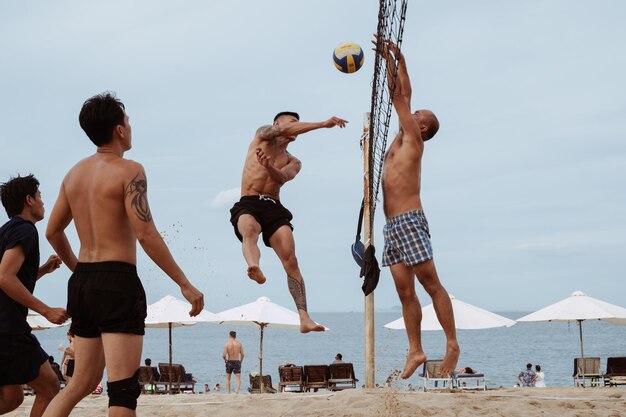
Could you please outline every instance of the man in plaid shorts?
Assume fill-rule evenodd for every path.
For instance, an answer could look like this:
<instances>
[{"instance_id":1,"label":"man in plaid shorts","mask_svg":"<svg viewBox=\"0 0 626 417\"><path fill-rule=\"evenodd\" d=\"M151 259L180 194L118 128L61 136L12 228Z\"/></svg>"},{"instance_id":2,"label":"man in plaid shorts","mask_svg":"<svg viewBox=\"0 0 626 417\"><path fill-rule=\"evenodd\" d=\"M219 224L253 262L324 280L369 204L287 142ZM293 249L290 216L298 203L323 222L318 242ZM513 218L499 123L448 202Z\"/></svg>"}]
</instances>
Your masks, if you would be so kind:
<instances>
[{"instance_id":1,"label":"man in plaid shorts","mask_svg":"<svg viewBox=\"0 0 626 417\"><path fill-rule=\"evenodd\" d=\"M382 266L389 266L403 307L403 316L409 341L409 352L401 377L407 380L427 358L423 351L421 341L421 306L415 291L415 276L432 298L435 310L447 338L446 352L440 371L442 375L452 374L455 370L460 352L456 337L454 317L450 297L440 282L434 264L428 224L423 211L420 197L421 179L421 163L425 142L434 136L440 126L436 117L430 110L411 111L411 86L404 57L395 44L383 39L376 39L377 52L387 61L388 75L395 72L394 56L398 60L395 91L391 91L393 104L399 117L400 129L390 146L385 158L382 179L384 198L384 210L387 221L383 231L385 242Z\"/></svg>"}]
</instances>

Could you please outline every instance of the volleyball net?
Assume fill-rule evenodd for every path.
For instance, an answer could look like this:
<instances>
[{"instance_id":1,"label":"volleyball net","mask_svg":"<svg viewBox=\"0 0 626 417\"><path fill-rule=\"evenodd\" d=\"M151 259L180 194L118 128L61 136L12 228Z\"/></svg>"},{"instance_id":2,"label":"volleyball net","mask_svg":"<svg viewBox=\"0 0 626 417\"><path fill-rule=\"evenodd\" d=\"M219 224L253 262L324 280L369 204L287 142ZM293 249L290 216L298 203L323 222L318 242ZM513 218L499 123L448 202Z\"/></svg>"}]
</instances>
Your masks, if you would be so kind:
<instances>
[{"instance_id":1,"label":"volleyball net","mask_svg":"<svg viewBox=\"0 0 626 417\"><path fill-rule=\"evenodd\" d=\"M366 192L370 195L365 198L365 203L369 205L369 220L370 230L373 230L373 222L376 204L382 175L382 171L392 110L392 97L388 83L387 68L386 61L377 53L375 58L374 73L372 83L371 108L369 118L368 134L364 134L364 140L368 140L367 153L366 157L369 163L367 187ZM380 0L378 17L377 36L379 40L390 40L398 46L398 50L401 50L403 32L408 0ZM395 89L395 82L398 64L397 57L391 77L391 90Z\"/></svg>"}]
</instances>

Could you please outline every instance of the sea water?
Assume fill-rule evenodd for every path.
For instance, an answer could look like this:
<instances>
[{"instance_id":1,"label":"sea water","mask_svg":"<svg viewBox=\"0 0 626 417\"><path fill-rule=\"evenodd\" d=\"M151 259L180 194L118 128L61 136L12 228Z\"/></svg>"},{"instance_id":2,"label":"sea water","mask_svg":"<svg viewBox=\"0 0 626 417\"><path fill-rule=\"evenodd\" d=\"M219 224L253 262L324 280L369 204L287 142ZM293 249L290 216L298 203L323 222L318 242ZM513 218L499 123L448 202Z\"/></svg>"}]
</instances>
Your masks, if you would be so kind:
<instances>
[{"instance_id":1,"label":"sea water","mask_svg":"<svg viewBox=\"0 0 626 417\"><path fill-rule=\"evenodd\" d=\"M468 366L486 375L487 387L510 387L515 384L517 375L529 363L541 365L547 386L573 386L573 359L580 356L579 328L576 323L554 323L519 323L509 328L478 330L458 330L457 334L462 351L457 368ZM360 387L364 382L364 315L358 312L341 312L337 313L311 313L312 318L331 329L323 333L301 334L297 331L267 327L264 332L263 349L263 374L270 374L274 385L278 382L278 366L285 363L302 364L330 364L337 353L342 353L344 361L353 363ZM250 372L259 372L259 349L260 329L256 325L252 327L203 323L187 327L176 327L172 329L173 362L183 364L187 373L192 373L198 382L196 389L201 390L206 382L212 389L217 382L224 386L225 378L223 348L228 339L229 331L234 330L244 347L245 356L242 366L242 393L248 386ZM407 351L408 343L405 330L388 330L382 326L402 316L400 312L377 312L375 316L376 372L376 383L382 385L394 369L402 369ZM600 357L602 371L606 366L606 357L626 355L626 327L597 321L584 321L583 325L584 353L586 357ZM142 359L151 358L154 367L160 362L168 362L168 329L146 329ZM57 350L59 344L67 344L66 336L67 326L34 332L46 351L60 361L62 353ZM445 352L445 337L442 331L423 331L423 344L425 352L430 359L442 359ZM394 381L392 386L402 389L410 383L417 387L420 369L407 381ZM528 312L499 312L505 316L514 320L523 316Z\"/></svg>"}]
</instances>

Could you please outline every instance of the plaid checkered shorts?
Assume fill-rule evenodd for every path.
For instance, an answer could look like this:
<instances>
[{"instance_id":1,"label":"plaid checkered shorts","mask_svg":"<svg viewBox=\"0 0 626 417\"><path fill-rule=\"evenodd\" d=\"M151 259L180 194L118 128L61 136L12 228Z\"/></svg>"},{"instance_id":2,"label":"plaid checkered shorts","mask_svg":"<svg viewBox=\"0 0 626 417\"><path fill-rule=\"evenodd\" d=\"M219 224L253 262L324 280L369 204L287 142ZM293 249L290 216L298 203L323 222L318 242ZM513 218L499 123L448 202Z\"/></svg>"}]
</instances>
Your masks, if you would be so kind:
<instances>
[{"instance_id":1,"label":"plaid checkered shorts","mask_svg":"<svg viewBox=\"0 0 626 417\"><path fill-rule=\"evenodd\" d=\"M382 263L383 267L393 265L399 263L403 263L408 266L413 266L431 259L433 259L433 252L430 240L430 235L428 223L423 210L414 210L394 217L388 218L383 230L384 240L384 247Z\"/></svg>"}]
</instances>

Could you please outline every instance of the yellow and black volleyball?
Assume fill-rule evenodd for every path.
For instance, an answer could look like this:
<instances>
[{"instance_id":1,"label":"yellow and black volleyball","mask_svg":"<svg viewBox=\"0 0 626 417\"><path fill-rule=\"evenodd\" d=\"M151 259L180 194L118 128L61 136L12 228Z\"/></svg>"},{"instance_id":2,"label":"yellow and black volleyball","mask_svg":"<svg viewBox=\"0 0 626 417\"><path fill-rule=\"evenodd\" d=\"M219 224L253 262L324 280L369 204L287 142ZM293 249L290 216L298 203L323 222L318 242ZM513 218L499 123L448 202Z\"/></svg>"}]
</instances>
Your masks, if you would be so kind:
<instances>
[{"instance_id":1,"label":"yellow and black volleyball","mask_svg":"<svg viewBox=\"0 0 626 417\"><path fill-rule=\"evenodd\" d=\"M364 62L364 53L360 46L354 43L343 43L334 50L333 57L335 67L342 72L347 73L353 73L359 70L362 66Z\"/></svg>"}]
</instances>

